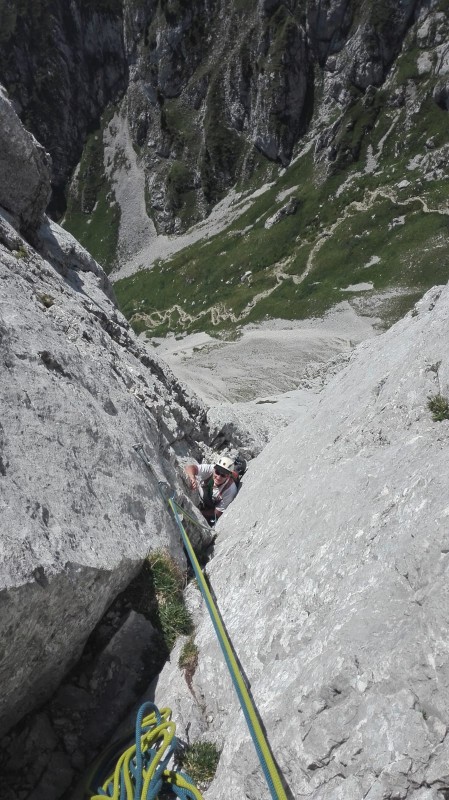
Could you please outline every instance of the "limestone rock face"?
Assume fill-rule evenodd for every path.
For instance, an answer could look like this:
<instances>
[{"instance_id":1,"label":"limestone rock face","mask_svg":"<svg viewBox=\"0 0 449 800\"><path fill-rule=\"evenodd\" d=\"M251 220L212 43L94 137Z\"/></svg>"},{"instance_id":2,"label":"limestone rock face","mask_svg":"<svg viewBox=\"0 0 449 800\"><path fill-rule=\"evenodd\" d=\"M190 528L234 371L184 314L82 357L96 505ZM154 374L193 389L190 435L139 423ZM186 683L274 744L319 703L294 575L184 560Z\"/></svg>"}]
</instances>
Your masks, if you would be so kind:
<instances>
[{"instance_id":1,"label":"limestone rock face","mask_svg":"<svg viewBox=\"0 0 449 800\"><path fill-rule=\"evenodd\" d=\"M273 753L294 796L322 800L403 797L419 800L438 800L448 791L449 725L449 572L448 521L449 420L434 422L428 407L428 396L449 394L449 285L431 290L410 314L381 336L359 345L347 365L312 402L301 423L291 423L250 465L242 490L217 527L216 555L208 567L208 577L265 725ZM264 800L270 796L206 610L196 637L200 661L191 685L210 727L203 737L215 740L223 752L215 779L204 797ZM173 685L169 667L158 684L158 701ZM184 690L179 690L179 716L189 718Z\"/></svg>"},{"instance_id":2,"label":"limestone rock face","mask_svg":"<svg viewBox=\"0 0 449 800\"><path fill-rule=\"evenodd\" d=\"M430 70L441 77L437 100L445 108L445 15L423 0L350 3L345 0L318 1L238 0L186 0L138 3L133 0L88 3L76 0L68 5L58 2L29 14L11 10L5 19L0 64L0 76L13 95L28 126L51 154L54 163L52 211L64 210L63 192L79 158L89 132L96 126L105 140L105 171L102 175L101 146L82 177L89 184L88 199L79 200L77 180L73 181L69 197L77 212L90 214L106 182L110 191L128 179L130 151L141 177L135 181L145 226L149 216L159 232L177 233L205 216L226 191L240 179L249 177L262 162L288 165L303 134L324 137L326 158L335 162L345 123L338 118L370 89L383 87L412 25L417 27L407 46L437 49L429 57ZM108 104L114 105L115 119L111 122L112 112L100 123L100 116ZM128 205L116 191L118 206ZM89 143L84 152L89 159Z\"/></svg>"},{"instance_id":3,"label":"limestone rock face","mask_svg":"<svg viewBox=\"0 0 449 800\"><path fill-rule=\"evenodd\" d=\"M64 193L68 178L79 159L88 133L95 126L108 102L115 100L126 84L127 68L124 45L123 10L121 0L87 2L83 0L67 3L58 1L50 3L5 4L0 11L0 26L2 33L2 43L0 55L0 80L11 91L22 119L28 128L51 154L53 163L52 176L52 210L57 214L63 212L65 206Z\"/></svg>"},{"instance_id":4,"label":"limestone rock face","mask_svg":"<svg viewBox=\"0 0 449 800\"><path fill-rule=\"evenodd\" d=\"M167 368L141 346L112 301L112 291L101 269L70 236L44 219L38 233L37 251L11 226L11 218L3 212L0 218L0 512L3 526L0 549L1 718L2 733L49 696L81 652L87 637L115 596L125 587L150 550L165 547L182 560L178 539L155 482L132 446L141 441L158 475L176 488L175 467L177 456L198 452L195 443L205 433L205 412L200 403L186 393ZM28 207L23 184L23 209Z\"/></svg>"},{"instance_id":5,"label":"limestone rock face","mask_svg":"<svg viewBox=\"0 0 449 800\"><path fill-rule=\"evenodd\" d=\"M401 4L387 2L381 10L376 3L367 3L362 7L359 18L353 18L353 27L333 66L333 71L339 73L338 79L344 83L348 89L352 86L358 89L366 90L370 86L378 86L383 82L388 69L398 52L414 13L422 4L414 0L407 0ZM335 14L335 9L331 3L331 9Z\"/></svg>"},{"instance_id":6,"label":"limestone rock face","mask_svg":"<svg viewBox=\"0 0 449 800\"><path fill-rule=\"evenodd\" d=\"M50 194L51 161L44 149L23 126L3 88L0 85L0 205L14 216L24 231L33 232L40 221L47 204Z\"/></svg>"}]
</instances>

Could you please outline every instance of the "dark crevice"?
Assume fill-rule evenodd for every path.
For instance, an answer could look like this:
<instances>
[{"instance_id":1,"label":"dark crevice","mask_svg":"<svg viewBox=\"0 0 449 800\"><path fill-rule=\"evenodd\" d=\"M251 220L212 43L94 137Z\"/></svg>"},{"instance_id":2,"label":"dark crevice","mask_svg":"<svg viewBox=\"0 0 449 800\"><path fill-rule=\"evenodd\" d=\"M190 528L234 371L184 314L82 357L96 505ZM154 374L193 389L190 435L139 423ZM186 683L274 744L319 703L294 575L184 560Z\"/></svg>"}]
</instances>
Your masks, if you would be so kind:
<instances>
[{"instance_id":1,"label":"dark crevice","mask_svg":"<svg viewBox=\"0 0 449 800\"><path fill-rule=\"evenodd\" d=\"M62 365L52 356L50 352L46 350L39 352L40 359L49 371L55 372L67 378L72 378L72 375L64 369Z\"/></svg>"}]
</instances>

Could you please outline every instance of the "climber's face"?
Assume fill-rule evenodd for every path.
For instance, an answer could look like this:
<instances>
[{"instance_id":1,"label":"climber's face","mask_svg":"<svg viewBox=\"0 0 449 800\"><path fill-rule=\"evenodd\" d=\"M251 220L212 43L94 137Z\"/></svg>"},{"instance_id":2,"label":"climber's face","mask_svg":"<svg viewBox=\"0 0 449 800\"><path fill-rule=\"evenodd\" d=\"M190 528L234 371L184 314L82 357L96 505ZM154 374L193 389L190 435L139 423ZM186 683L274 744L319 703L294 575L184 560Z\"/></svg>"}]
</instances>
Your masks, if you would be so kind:
<instances>
[{"instance_id":1,"label":"climber's face","mask_svg":"<svg viewBox=\"0 0 449 800\"><path fill-rule=\"evenodd\" d=\"M214 485L220 485L225 482L225 481L229 475L228 471L217 465L215 465L214 470Z\"/></svg>"}]
</instances>

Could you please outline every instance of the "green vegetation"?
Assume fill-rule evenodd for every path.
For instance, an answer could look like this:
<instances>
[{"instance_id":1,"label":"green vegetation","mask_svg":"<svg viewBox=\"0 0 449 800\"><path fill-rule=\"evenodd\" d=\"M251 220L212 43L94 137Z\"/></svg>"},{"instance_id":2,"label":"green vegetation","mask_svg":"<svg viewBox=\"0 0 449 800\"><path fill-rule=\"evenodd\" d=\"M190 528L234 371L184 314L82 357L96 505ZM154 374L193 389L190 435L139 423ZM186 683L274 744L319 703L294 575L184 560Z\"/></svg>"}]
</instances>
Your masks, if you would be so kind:
<instances>
[{"instance_id":1,"label":"green vegetation","mask_svg":"<svg viewBox=\"0 0 449 800\"><path fill-rule=\"evenodd\" d=\"M428 407L432 414L433 421L438 421L449 420L449 402L448 398L443 396L439 394L428 397Z\"/></svg>"},{"instance_id":2,"label":"green vegetation","mask_svg":"<svg viewBox=\"0 0 449 800\"><path fill-rule=\"evenodd\" d=\"M18 259L25 259L29 254L29 253L26 247L22 244L21 244L18 249L13 251L13 255Z\"/></svg>"},{"instance_id":3,"label":"green vegetation","mask_svg":"<svg viewBox=\"0 0 449 800\"><path fill-rule=\"evenodd\" d=\"M224 232L205 242L199 242L154 267L115 284L115 290L123 311L138 331L147 329L157 336L169 332L204 330L216 334L233 330L237 322L257 322L267 317L302 318L322 314L340 300L358 300L361 293L347 289L352 285L372 283L372 290L362 296L367 298L392 289L396 294L381 311L388 325L407 311L426 289L449 279L449 224L445 211L448 180L442 179L416 188L414 173L406 173L409 178L408 188L397 188L408 162L423 146L412 137L406 140L399 156L384 137L393 124L388 112L384 112L371 132L371 147L382 137L385 156L382 174L356 176L343 192L338 190L354 168L329 176L324 183L315 185L313 160L309 154L296 162ZM277 199L280 192L293 188L288 197L296 197L299 203L298 211L267 230L263 223L287 201ZM211 313L213 306L222 308L221 319ZM264 292L270 293L249 308L255 297ZM434 106L433 115L439 124L441 111ZM424 212L424 203L442 211ZM283 277L276 276L276 267L281 261ZM363 144L358 157L366 156L366 148ZM250 280L241 281L246 271L251 273ZM417 137L424 136L417 123ZM419 195L423 201L410 199ZM175 306L184 309L181 315Z\"/></svg>"},{"instance_id":4,"label":"green vegetation","mask_svg":"<svg viewBox=\"0 0 449 800\"><path fill-rule=\"evenodd\" d=\"M449 222L447 202L448 179L437 174L430 180L423 181L422 159L447 142L447 112L432 99L432 86L417 74L418 51L411 45L397 59L390 79L398 89L413 79L420 97L413 115L402 104L392 105L385 90L354 91L353 102L340 123L333 144L333 162L323 165L309 152L281 174L270 167L275 184L256 198L245 212L222 233L205 242L198 242L155 266L115 285L118 302L137 331L147 330L153 335L204 330L215 335L229 334L242 324L274 317L293 319L321 315L343 299L390 324L403 315L430 286L449 280ZM298 211L267 229L265 223L286 201L286 196L298 199ZM256 179L251 184L254 189L270 172L263 161ZM219 81L211 89L211 103L221 104ZM175 192L179 191L187 176L174 174ZM227 135L225 124L213 136ZM367 291L358 291L358 285L373 286ZM228 162L236 163L238 155L234 151ZM279 36L287 35L285 25L281 25ZM275 58L275 43L270 58Z\"/></svg>"},{"instance_id":5,"label":"green vegetation","mask_svg":"<svg viewBox=\"0 0 449 800\"><path fill-rule=\"evenodd\" d=\"M166 551L156 551L148 557L140 573L128 588L127 593L133 608L146 616L153 624L161 634L164 644L169 652L172 648L178 635L188 635L192 632L193 626L191 617L184 604L183 593L186 580L185 576Z\"/></svg>"},{"instance_id":6,"label":"green vegetation","mask_svg":"<svg viewBox=\"0 0 449 800\"><path fill-rule=\"evenodd\" d=\"M372 89L370 93L360 94L348 110L345 122L340 128L335 140L335 159L333 163L333 172L340 171L358 160L364 140L373 128L385 101L385 96L383 92Z\"/></svg>"},{"instance_id":7,"label":"green vegetation","mask_svg":"<svg viewBox=\"0 0 449 800\"><path fill-rule=\"evenodd\" d=\"M54 297L52 295L45 293L38 293L37 296L39 300L46 309L50 308L53 304L54 306L55 301Z\"/></svg>"},{"instance_id":8,"label":"green vegetation","mask_svg":"<svg viewBox=\"0 0 449 800\"><path fill-rule=\"evenodd\" d=\"M104 157L103 130L110 120L113 112L109 110L103 117L100 129L90 135L85 146L78 173L74 181L68 198L67 209L62 225L84 246L103 267L109 273L114 265L117 251L118 235L120 220L120 209L116 202L111 184L105 172Z\"/></svg>"},{"instance_id":9,"label":"green vegetation","mask_svg":"<svg viewBox=\"0 0 449 800\"><path fill-rule=\"evenodd\" d=\"M188 686L193 694L192 682L198 663L198 659L199 651L197 646L194 641L194 637L192 635L184 645L181 651L178 663L179 667L183 670L185 679Z\"/></svg>"},{"instance_id":10,"label":"green vegetation","mask_svg":"<svg viewBox=\"0 0 449 800\"><path fill-rule=\"evenodd\" d=\"M178 663L179 667L184 670L187 676L192 677L196 669L198 662L198 648L194 641L193 635L184 645L181 651Z\"/></svg>"},{"instance_id":11,"label":"green vegetation","mask_svg":"<svg viewBox=\"0 0 449 800\"><path fill-rule=\"evenodd\" d=\"M223 94L224 81L222 75L218 73L213 78L209 88L207 109L204 124L204 131L206 155L202 162L201 178L205 196L211 206L222 197L225 189L236 177L238 173L238 165L243 153L243 140L234 129L230 127L223 113L226 107L225 98Z\"/></svg>"},{"instance_id":12,"label":"green vegetation","mask_svg":"<svg viewBox=\"0 0 449 800\"><path fill-rule=\"evenodd\" d=\"M193 186L193 182L191 173L187 166L182 161L174 161L171 165L167 179L167 193L170 204L173 210L179 210L183 204L183 197Z\"/></svg>"},{"instance_id":13,"label":"green vegetation","mask_svg":"<svg viewBox=\"0 0 449 800\"><path fill-rule=\"evenodd\" d=\"M74 209L71 203L64 218L63 225L92 255L95 259L104 269L106 273L110 272L115 262L118 239L118 231L120 220L120 210L111 193L104 185L99 192L96 205L91 215L87 216L82 211Z\"/></svg>"},{"instance_id":14,"label":"green vegetation","mask_svg":"<svg viewBox=\"0 0 449 800\"><path fill-rule=\"evenodd\" d=\"M187 747L181 757L181 764L182 768L199 788L204 788L204 784L209 784L212 780L216 771L220 757L220 753L215 744L208 742L196 742Z\"/></svg>"}]
</instances>

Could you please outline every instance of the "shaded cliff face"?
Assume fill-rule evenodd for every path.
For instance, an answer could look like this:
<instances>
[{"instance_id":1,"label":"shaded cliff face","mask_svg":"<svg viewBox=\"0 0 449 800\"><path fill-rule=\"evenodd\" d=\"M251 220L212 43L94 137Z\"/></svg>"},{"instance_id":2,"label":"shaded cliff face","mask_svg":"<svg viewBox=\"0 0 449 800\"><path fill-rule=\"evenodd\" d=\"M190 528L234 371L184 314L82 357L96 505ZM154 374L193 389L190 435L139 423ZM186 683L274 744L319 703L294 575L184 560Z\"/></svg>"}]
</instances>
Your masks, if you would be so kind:
<instances>
[{"instance_id":1,"label":"shaded cliff face","mask_svg":"<svg viewBox=\"0 0 449 800\"><path fill-rule=\"evenodd\" d=\"M165 546L182 559L172 523L164 510L158 490L132 445L143 443L154 467L172 486L176 485L175 467L178 456L196 450L195 441L206 433L205 409L184 389L157 357L152 357L137 340L116 307L111 287L102 269L72 236L42 215L50 184L49 156L23 126L1 90L0 95L0 153L7 153L10 173L0 158L0 376L1 398L0 442L0 504L3 534L0 544L0 625L3 647L0 668L2 690L0 734L44 701L54 691L70 665L77 659L89 634L113 598L128 583L149 551Z\"/></svg>"},{"instance_id":2,"label":"shaded cliff face","mask_svg":"<svg viewBox=\"0 0 449 800\"><path fill-rule=\"evenodd\" d=\"M331 150L331 160L343 167L358 158L357 147L347 153L346 142L333 144L336 137L342 138L351 118L344 119L344 111L357 104L368 88L382 85L422 4L419 0L402 3L342 2L266 2L227 0L204 0L198 3L174 2L147 3L138 7L126 5L124 16L130 69L129 86L113 120L103 120L100 136L106 146L103 151L104 174L122 212L129 203L120 197L122 185L129 180L130 160L145 178L141 184L133 184L143 210L140 223L161 233L179 233L207 215L215 203L235 184L242 186L256 175L259 184L289 164L302 136L315 128L320 149ZM66 225L89 246L93 236L80 216L83 210L83 186L102 158L86 152L79 175L72 184ZM119 231L118 262L126 261L131 253ZM94 214L93 227L105 228L102 209Z\"/></svg>"},{"instance_id":3,"label":"shaded cliff face","mask_svg":"<svg viewBox=\"0 0 449 800\"><path fill-rule=\"evenodd\" d=\"M98 126L100 116L106 105L117 98L127 85L127 64L123 36L123 10L121 0L79 0L69 3L58 0L23 0L13 3L3 0L0 4L0 77L15 102L23 122L50 153L53 161L51 212L57 216L64 211L67 181L81 154L88 132Z\"/></svg>"},{"instance_id":4,"label":"shaded cliff face","mask_svg":"<svg viewBox=\"0 0 449 800\"><path fill-rule=\"evenodd\" d=\"M110 0L34 3L23 0L16 11L0 5L3 22L0 75L21 108L22 118L53 156L53 211L64 209L63 192L89 131L99 123L100 113L126 89L119 112L127 121L130 142L147 177L144 190L148 216L160 231L176 232L201 218L234 182L250 177L256 169L288 164L298 141L307 128L318 105L336 103L341 108L354 100L354 94L382 83L417 10L423 4L421 0L370 2L281 0L202 0L193 4L184 0ZM93 154L88 152L81 183L90 182L98 194L104 181L101 147ZM77 183L72 192L71 215L90 214L96 202L86 202ZM123 157L123 141L116 136L113 163L106 172L113 179ZM322 93L323 76L327 79L326 91ZM110 120L103 120L103 131Z\"/></svg>"},{"instance_id":5,"label":"shaded cliff face","mask_svg":"<svg viewBox=\"0 0 449 800\"><path fill-rule=\"evenodd\" d=\"M2 126L0 137L1 144L0 153L0 206L15 216L18 229L33 236L43 216L50 194L51 161L44 149L29 132L25 131L4 90L0 85L0 115ZM25 166L26 175L22 174Z\"/></svg>"}]
</instances>

